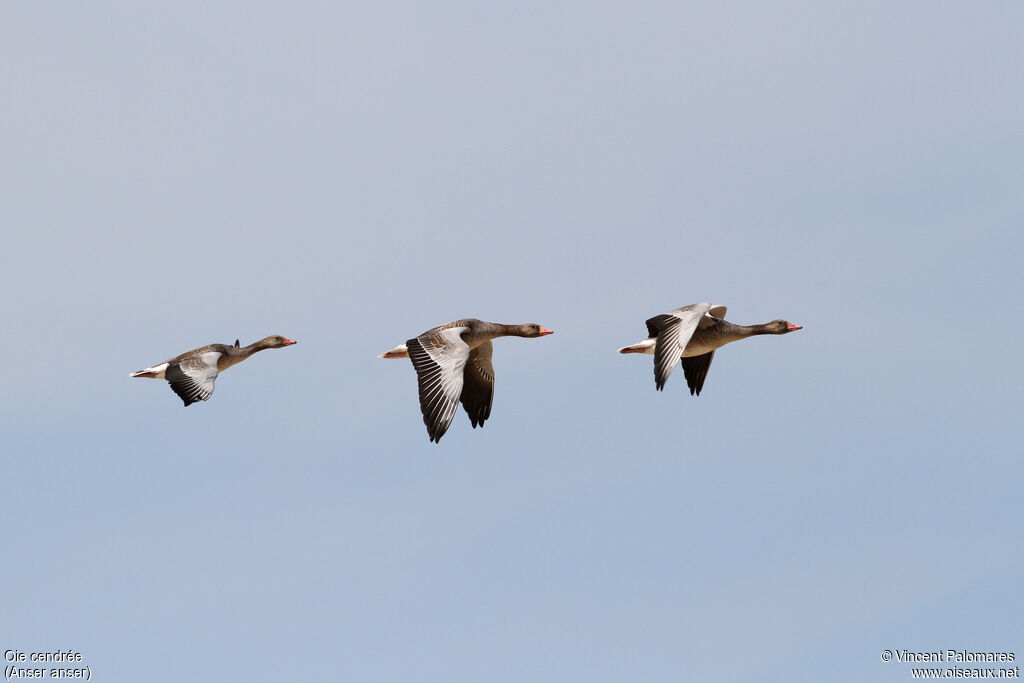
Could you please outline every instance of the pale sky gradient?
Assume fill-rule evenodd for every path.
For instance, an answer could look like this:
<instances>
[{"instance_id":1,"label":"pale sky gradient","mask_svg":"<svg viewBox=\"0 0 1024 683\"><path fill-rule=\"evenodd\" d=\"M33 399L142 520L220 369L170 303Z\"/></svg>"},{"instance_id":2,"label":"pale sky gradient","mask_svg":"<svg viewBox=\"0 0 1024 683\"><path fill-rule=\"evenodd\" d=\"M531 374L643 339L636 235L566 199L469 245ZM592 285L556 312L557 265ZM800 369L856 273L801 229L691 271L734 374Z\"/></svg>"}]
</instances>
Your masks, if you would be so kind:
<instances>
[{"instance_id":1,"label":"pale sky gradient","mask_svg":"<svg viewBox=\"0 0 1024 683\"><path fill-rule=\"evenodd\" d=\"M1024 659L1020 303L1024 210L1024 8L1019 3L615 2L256 3L5 3L0 10L0 187L3 391L0 395L4 592L0 650L79 650L99 683L119 681L906 681L910 665L880 662L882 649L1008 651ZM496 399L486 428L473 430L461 409L440 445L427 443L411 363L374 357L433 325L462 317L544 324L554 336L495 342ZM614 353L645 335L645 318L699 300L725 305L738 324L785 318L805 326L798 334L750 340L718 352L701 397L691 398L678 368L664 393L654 391L651 358ZM212 400L185 409L164 382L129 379L128 373L208 342L252 341L276 332L300 344L262 353L220 377Z\"/></svg>"}]
</instances>

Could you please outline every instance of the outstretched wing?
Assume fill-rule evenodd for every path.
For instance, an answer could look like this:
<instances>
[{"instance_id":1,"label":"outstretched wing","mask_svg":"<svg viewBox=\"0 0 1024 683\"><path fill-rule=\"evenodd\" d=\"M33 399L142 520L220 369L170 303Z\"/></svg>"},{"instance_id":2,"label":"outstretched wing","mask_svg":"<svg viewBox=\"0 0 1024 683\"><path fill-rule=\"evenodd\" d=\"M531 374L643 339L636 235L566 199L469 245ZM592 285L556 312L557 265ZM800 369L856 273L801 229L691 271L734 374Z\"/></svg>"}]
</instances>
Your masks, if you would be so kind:
<instances>
[{"instance_id":1,"label":"outstretched wing","mask_svg":"<svg viewBox=\"0 0 1024 683\"><path fill-rule=\"evenodd\" d=\"M464 382L462 390L461 402L472 423L473 427L482 426L490 414L493 399L494 373L491 360L493 350L492 341L488 340L471 350L463 374Z\"/></svg>"},{"instance_id":2,"label":"outstretched wing","mask_svg":"<svg viewBox=\"0 0 1024 683\"><path fill-rule=\"evenodd\" d=\"M186 407L195 402L208 400L214 391L216 378L218 374L218 360L221 356L220 352L208 352L186 358L169 364L165 372L165 378L169 383L172 389L183 401Z\"/></svg>"},{"instance_id":3,"label":"outstretched wing","mask_svg":"<svg viewBox=\"0 0 1024 683\"><path fill-rule=\"evenodd\" d=\"M682 366L691 394L699 396L714 354L714 351L702 355L690 357L682 357L681 362Z\"/></svg>"},{"instance_id":4,"label":"outstretched wing","mask_svg":"<svg viewBox=\"0 0 1024 683\"><path fill-rule=\"evenodd\" d=\"M654 369L656 388L662 390L703 315L711 309L710 303L700 303L683 307L652 318L646 321L650 336L657 339L655 350Z\"/></svg>"},{"instance_id":5,"label":"outstretched wing","mask_svg":"<svg viewBox=\"0 0 1024 683\"><path fill-rule=\"evenodd\" d=\"M454 327L427 333L407 341L408 354L418 375L419 395L422 414L431 442L438 442L450 425L463 390L463 372L470 354L470 348L460 337L467 327Z\"/></svg>"}]
</instances>

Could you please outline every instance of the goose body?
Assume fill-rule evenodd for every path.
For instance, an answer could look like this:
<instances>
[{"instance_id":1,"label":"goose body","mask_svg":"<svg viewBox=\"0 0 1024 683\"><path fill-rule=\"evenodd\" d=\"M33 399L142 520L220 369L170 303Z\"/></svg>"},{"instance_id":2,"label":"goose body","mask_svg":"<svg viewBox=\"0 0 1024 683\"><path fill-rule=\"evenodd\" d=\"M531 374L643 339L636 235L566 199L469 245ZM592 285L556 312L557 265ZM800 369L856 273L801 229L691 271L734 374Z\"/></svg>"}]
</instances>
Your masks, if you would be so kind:
<instances>
[{"instance_id":1,"label":"goose body","mask_svg":"<svg viewBox=\"0 0 1024 683\"><path fill-rule=\"evenodd\" d=\"M211 397L215 387L215 381L219 373L240 362L259 351L270 348L279 348L297 343L279 335L272 335L245 347L240 347L237 339L233 345L211 344L188 351L166 361L142 370L131 373L130 377L164 379L168 381L172 390L183 400L185 407L201 400L205 401Z\"/></svg>"},{"instance_id":2,"label":"goose body","mask_svg":"<svg viewBox=\"0 0 1024 683\"><path fill-rule=\"evenodd\" d=\"M505 336L538 337L553 333L537 324L506 325L473 319L462 319L435 327L378 356L382 358L410 358L417 373L421 411L431 442L438 442L448 430L460 401L469 416L473 427L482 426L489 417L493 400L494 372L491 360L493 351L492 339Z\"/></svg>"},{"instance_id":3,"label":"goose body","mask_svg":"<svg viewBox=\"0 0 1024 683\"><path fill-rule=\"evenodd\" d=\"M649 335L645 340L619 349L620 353L653 354L656 389L662 390L677 361L681 361L691 395L700 395L714 352L726 344L752 336L767 334L786 334L803 328L784 320L775 320L766 324L745 326L734 324L725 320L726 306L699 303L686 306L654 317L646 321Z\"/></svg>"}]
</instances>

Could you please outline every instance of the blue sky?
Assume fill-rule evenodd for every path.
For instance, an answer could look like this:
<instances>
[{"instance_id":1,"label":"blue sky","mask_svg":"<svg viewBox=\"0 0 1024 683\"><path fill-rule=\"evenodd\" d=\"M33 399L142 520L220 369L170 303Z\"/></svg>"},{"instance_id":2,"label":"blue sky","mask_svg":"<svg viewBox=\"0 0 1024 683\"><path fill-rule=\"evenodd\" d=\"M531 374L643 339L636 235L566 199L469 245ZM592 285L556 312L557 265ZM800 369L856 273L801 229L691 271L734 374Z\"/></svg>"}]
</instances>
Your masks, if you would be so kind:
<instances>
[{"instance_id":1,"label":"blue sky","mask_svg":"<svg viewBox=\"0 0 1024 683\"><path fill-rule=\"evenodd\" d=\"M613 681L907 681L910 666L879 661L882 649L1019 651L1022 607L1019 314L1024 151L1019 4L850 3L524 3L358 4L182 3L160 8L104 1L78 6L12 3L0 10L0 128L4 146L0 296L6 326L1 419L4 610L0 648L81 651L96 680ZM429 327L459 317L544 324L554 336L495 343L496 398L487 427L473 431L461 410L439 446L426 441L411 363L374 357ZM701 397L692 399L678 370L663 393L654 391L650 358L614 353L645 335L645 318L698 300L724 304L738 324L785 318L805 326L799 333L751 340L719 351ZM212 400L185 409L163 382L129 380L128 373L207 342L253 341L271 333L298 339L298 346L264 352L220 377Z\"/></svg>"}]
</instances>

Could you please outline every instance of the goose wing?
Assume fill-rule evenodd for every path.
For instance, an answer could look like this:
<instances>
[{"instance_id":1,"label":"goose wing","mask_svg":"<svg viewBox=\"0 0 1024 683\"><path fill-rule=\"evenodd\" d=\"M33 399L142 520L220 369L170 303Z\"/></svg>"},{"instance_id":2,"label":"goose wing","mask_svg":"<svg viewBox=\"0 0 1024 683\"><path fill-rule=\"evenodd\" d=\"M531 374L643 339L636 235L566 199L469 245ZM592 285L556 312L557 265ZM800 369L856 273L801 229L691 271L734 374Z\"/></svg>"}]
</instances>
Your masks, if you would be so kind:
<instances>
[{"instance_id":1,"label":"goose wing","mask_svg":"<svg viewBox=\"0 0 1024 683\"><path fill-rule=\"evenodd\" d=\"M216 378L218 374L218 363L221 353L212 351L188 357L169 363L165 372L165 379L169 382L171 389L183 400L185 407L200 400L208 400L214 391Z\"/></svg>"},{"instance_id":2,"label":"goose wing","mask_svg":"<svg viewBox=\"0 0 1024 683\"><path fill-rule=\"evenodd\" d=\"M450 426L463 390L464 369L470 354L470 347L461 339L461 334L469 328L461 326L428 332L407 341L406 346L418 377L420 403L424 421L431 441L438 442Z\"/></svg>"},{"instance_id":3,"label":"goose wing","mask_svg":"<svg viewBox=\"0 0 1024 683\"><path fill-rule=\"evenodd\" d=\"M681 363L688 386L692 395L700 395L707 373L714 355L714 351L702 355L690 357L682 357Z\"/></svg>"},{"instance_id":4,"label":"goose wing","mask_svg":"<svg viewBox=\"0 0 1024 683\"><path fill-rule=\"evenodd\" d=\"M662 390L669 377L702 317L711 309L711 303L700 303L683 307L667 313L656 316L646 321L650 336L657 339L655 348L654 369L656 388Z\"/></svg>"},{"instance_id":5,"label":"goose wing","mask_svg":"<svg viewBox=\"0 0 1024 683\"><path fill-rule=\"evenodd\" d=\"M494 379L494 372L491 360L493 350L492 341L488 340L470 351L463 375L464 381L461 398L462 404L472 423L473 427L482 426L490 414L493 399Z\"/></svg>"}]
</instances>

